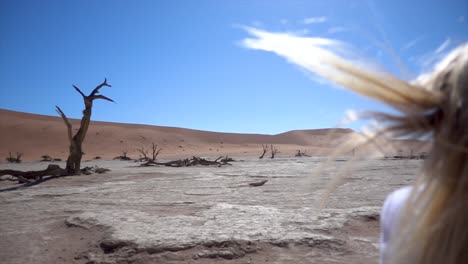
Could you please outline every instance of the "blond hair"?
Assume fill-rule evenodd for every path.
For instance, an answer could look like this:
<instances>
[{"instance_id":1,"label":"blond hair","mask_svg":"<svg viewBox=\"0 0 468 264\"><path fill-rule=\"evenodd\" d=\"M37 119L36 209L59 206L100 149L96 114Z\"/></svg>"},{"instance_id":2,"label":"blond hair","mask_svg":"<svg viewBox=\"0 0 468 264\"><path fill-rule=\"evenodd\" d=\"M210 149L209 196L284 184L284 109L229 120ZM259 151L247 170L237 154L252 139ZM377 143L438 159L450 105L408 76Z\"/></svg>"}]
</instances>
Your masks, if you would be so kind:
<instances>
[{"instance_id":1,"label":"blond hair","mask_svg":"<svg viewBox=\"0 0 468 264\"><path fill-rule=\"evenodd\" d=\"M391 253L386 261L390 263L468 263L468 191L468 44L464 44L454 50L441 61L431 73L423 75L412 83L404 82L384 73L379 73L357 68L349 62L338 57L323 62L338 70L327 78L363 95L379 100L399 110L402 115L394 115L383 113L374 113L375 117L388 125L376 133L375 137L389 133L398 136L420 136L426 134L431 135L432 143L430 154L425 161L419 176L413 185L412 192L402 211L397 225L388 243L388 249Z\"/></svg>"},{"instance_id":2,"label":"blond hair","mask_svg":"<svg viewBox=\"0 0 468 264\"><path fill-rule=\"evenodd\" d=\"M419 78L414 84L439 94L439 100L431 107L422 112L407 115L403 118L401 123L408 132L419 130L432 134L432 147L429 158L425 162L420 175L415 183L411 196L401 214L397 228L398 237L392 237L390 245L395 253L390 258L391 263L407 263L410 259L412 263L468 263L468 252L466 248L468 244L468 99L468 45L464 44L454 50L440 62L432 72ZM410 122L417 125L409 126Z\"/></svg>"},{"instance_id":3,"label":"blond hair","mask_svg":"<svg viewBox=\"0 0 468 264\"><path fill-rule=\"evenodd\" d=\"M431 135L431 150L416 181L413 185L412 192L402 211L393 236L391 235L388 246L391 253L386 263L468 263L468 177L468 44L463 44L448 54L430 73L422 75L413 82L403 81L387 73L361 66L330 51L337 42L325 39L299 37L289 34L271 33L251 28L245 28L258 39L245 39L243 45L249 48L271 51L306 69L347 89L382 102L398 110L401 114L373 113L373 117L387 125L375 133L367 140L373 140L377 137L388 134L398 137L419 137L423 135Z\"/></svg>"}]
</instances>

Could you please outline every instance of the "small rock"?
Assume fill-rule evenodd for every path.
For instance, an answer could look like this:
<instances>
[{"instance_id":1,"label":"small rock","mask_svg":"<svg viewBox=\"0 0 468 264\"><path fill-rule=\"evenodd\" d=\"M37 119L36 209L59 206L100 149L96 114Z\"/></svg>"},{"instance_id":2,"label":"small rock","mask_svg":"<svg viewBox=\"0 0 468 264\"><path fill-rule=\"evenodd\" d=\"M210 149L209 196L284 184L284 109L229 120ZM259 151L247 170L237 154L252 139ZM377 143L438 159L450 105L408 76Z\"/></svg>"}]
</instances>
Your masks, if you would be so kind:
<instances>
[{"instance_id":1,"label":"small rock","mask_svg":"<svg viewBox=\"0 0 468 264\"><path fill-rule=\"evenodd\" d=\"M196 254L197 259L200 258L214 258L216 257L214 253L212 251L208 250L204 250L199 252Z\"/></svg>"},{"instance_id":2,"label":"small rock","mask_svg":"<svg viewBox=\"0 0 468 264\"><path fill-rule=\"evenodd\" d=\"M164 253L163 258L164 258L169 261L181 261L185 260L185 257L182 255L175 253L170 252L165 254Z\"/></svg>"},{"instance_id":3,"label":"small rock","mask_svg":"<svg viewBox=\"0 0 468 264\"><path fill-rule=\"evenodd\" d=\"M128 243L127 242L113 239L106 239L102 241L101 240L100 246L104 253L111 253L118 249L128 245Z\"/></svg>"},{"instance_id":4,"label":"small rock","mask_svg":"<svg viewBox=\"0 0 468 264\"><path fill-rule=\"evenodd\" d=\"M221 250L217 252L217 255L222 258L231 260L235 258L235 253L230 250Z\"/></svg>"},{"instance_id":5,"label":"small rock","mask_svg":"<svg viewBox=\"0 0 468 264\"><path fill-rule=\"evenodd\" d=\"M267 182L269 181L267 180L261 180L263 181L249 183L249 186L256 187L262 186L263 185Z\"/></svg>"},{"instance_id":6,"label":"small rock","mask_svg":"<svg viewBox=\"0 0 468 264\"><path fill-rule=\"evenodd\" d=\"M274 241L269 243L271 244L278 247L287 248L289 247L289 243L286 241Z\"/></svg>"}]
</instances>

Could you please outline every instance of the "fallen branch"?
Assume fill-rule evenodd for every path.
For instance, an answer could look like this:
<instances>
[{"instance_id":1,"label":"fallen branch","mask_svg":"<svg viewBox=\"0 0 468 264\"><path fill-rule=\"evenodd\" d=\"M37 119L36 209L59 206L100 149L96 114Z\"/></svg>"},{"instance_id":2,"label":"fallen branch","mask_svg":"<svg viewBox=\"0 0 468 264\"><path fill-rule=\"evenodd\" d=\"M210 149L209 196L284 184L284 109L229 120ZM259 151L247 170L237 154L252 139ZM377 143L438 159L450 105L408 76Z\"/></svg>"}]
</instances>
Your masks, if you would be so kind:
<instances>
[{"instance_id":1,"label":"fallen branch","mask_svg":"<svg viewBox=\"0 0 468 264\"><path fill-rule=\"evenodd\" d=\"M54 164L49 164L47 168L45 170L35 171L26 171L8 170L10 169L4 170L0 170L0 176L9 175L13 176L17 178L18 178L19 183L26 183L30 182L34 180L41 179L45 176L63 176L67 175L67 171L66 170L59 167L58 165Z\"/></svg>"},{"instance_id":2,"label":"fallen branch","mask_svg":"<svg viewBox=\"0 0 468 264\"><path fill-rule=\"evenodd\" d=\"M81 173L86 174L84 175L89 175L95 173L102 174L107 172L111 170L110 169L98 167L99 166L95 166L93 167L86 167L82 169L81 168Z\"/></svg>"},{"instance_id":3,"label":"fallen branch","mask_svg":"<svg viewBox=\"0 0 468 264\"><path fill-rule=\"evenodd\" d=\"M310 157L310 156L306 154L307 153L300 151L302 150L297 150L297 154L296 152L295 157Z\"/></svg>"},{"instance_id":4,"label":"fallen branch","mask_svg":"<svg viewBox=\"0 0 468 264\"><path fill-rule=\"evenodd\" d=\"M128 152L127 150L123 150L122 153L122 155L114 157L113 160L132 160L131 158L127 156L127 152Z\"/></svg>"},{"instance_id":5,"label":"fallen branch","mask_svg":"<svg viewBox=\"0 0 468 264\"><path fill-rule=\"evenodd\" d=\"M59 158L52 158L51 156L47 155L43 155L41 156L42 160L41 158L40 162L48 162L59 161L63 161Z\"/></svg>"},{"instance_id":6,"label":"fallen branch","mask_svg":"<svg viewBox=\"0 0 468 264\"><path fill-rule=\"evenodd\" d=\"M202 158L195 156L191 158L182 159L166 162L157 162L153 160L149 160L146 162L140 165L141 166L154 166L161 165L159 166L178 167L187 167L200 165L205 166L216 166L220 167L224 165L233 165L228 162L232 162L235 161L231 158L227 156L221 156L217 158L217 159L213 161Z\"/></svg>"},{"instance_id":7,"label":"fallen branch","mask_svg":"<svg viewBox=\"0 0 468 264\"><path fill-rule=\"evenodd\" d=\"M30 183L34 181L42 180L46 176L56 177L61 176L70 176L66 169L62 169L59 165L53 164L49 164L47 168L43 170L35 171L22 171L6 169L7 170L0 170L0 177L2 176L9 175L17 178L18 183ZM81 173L88 175L95 173L101 174L111 170L105 168L101 168L97 166L94 167L86 167L80 170L80 174Z\"/></svg>"}]
</instances>

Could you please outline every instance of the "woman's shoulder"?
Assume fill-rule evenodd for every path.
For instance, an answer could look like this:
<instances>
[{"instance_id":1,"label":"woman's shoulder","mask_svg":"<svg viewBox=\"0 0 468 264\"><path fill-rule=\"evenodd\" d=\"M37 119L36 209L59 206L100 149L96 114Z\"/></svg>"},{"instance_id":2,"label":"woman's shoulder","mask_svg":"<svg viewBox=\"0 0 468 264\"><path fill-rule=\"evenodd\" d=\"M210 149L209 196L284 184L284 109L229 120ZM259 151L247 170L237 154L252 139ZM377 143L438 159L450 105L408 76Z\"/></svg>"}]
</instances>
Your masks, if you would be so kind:
<instances>
[{"instance_id":1,"label":"woman's shoulder","mask_svg":"<svg viewBox=\"0 0 468 264\"><path fill-rule=\"evenodd\" d=\"M390 194L387 197L385 202L388 203L397 204L404 203L409 196L411 192L412 188L412 186L405 186L394 191Z\"/></svg>"},{"instance_id":2,"label":"woman's shoulder","mask_svg":"<svg viewBox=\"0 0 468 264\"><path fill-rule=\"evenodd\" d=\"M385 200L382 210L381 217L384 227L391 227L396 220L400 210L403 206L410 195L412 190L412 186L407 186L396 190L389 194Z\"/></svg>"},{"instance_id":3,"label":"woman's shoulder","mask_svg":"<svg viewBox=\"0 0 468 264\"><path fill-rule=\"evenodd\" d=\"M391 254L387 248L387 244L389 240L392 233L394 233L394 226L396 223L401 209L410 195L412 190L412 186L408 186L396 190L389 194L385 200L382 210L381 215L381 241L380 245L381 255L381 263L385 263L384 259L386 255Z\"/></svg>"}]
</instances>

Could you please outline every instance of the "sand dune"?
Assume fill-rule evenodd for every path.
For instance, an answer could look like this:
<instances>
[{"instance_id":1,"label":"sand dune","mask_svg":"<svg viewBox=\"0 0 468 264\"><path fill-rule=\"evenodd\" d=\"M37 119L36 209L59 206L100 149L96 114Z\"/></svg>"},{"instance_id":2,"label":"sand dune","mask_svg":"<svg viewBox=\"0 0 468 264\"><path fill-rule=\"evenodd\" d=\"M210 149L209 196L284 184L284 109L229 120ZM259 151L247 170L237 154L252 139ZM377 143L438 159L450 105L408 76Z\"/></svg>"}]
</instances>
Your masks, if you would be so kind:
<instances>
[{"instance_id":1,"label":"sand dune","mask_svg":"<svg viewBox=\"0 0 468 264\"><path fill-rule=\"evenodd\" d=\"M234 156L256 156L261 154L261 144L274 144L280 152L278 156L289 157L293 155L298 148L312 155L326 155L335 149L355 132L350 129L331 129L295 130L275 135L226 133L204 131L181 128L104 122L96 122L92 121L83 147L85 154L84 159L90 159L99 156L105 159L110 159L121 154L123 150L128 150L128 156L136 158L138 154L135 148L150 147L152 141L163 149L159 157L163 158L187 157L192 155L211 156L229 155ZM39 160L40 156L45 154L55 157L65 159L68 153L68 140L66 134L66 128L60 117L32 114L0 109L0 154L2 158L7 156L9 152L23 152L23 160ZM398 143L392 142L393 149L409 152L411 148L421 152L427 148L419 141L407 141ZM79 128L79 120L71 119L74 131ZM368 149L360 151L360 154L368 155L376 149Z\"/></svg>"}]
</instances>

